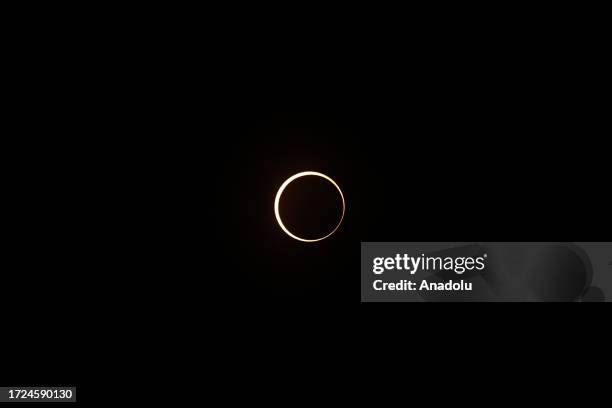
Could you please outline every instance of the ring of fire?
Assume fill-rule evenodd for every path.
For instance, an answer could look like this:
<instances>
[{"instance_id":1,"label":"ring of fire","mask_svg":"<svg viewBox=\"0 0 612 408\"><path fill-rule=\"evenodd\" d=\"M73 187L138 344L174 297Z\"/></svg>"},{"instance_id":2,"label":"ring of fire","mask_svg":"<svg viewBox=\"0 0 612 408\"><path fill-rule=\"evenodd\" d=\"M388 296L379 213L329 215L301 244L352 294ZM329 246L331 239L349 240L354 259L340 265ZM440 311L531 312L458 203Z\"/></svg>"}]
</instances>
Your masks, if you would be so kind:
<instances>
[{"instance_id":1,"label":"ring of fire","mask_svg":"<svg viewBox=\"0 0 612 408\"><path fill-rule=\"evenodd\" d=\"M277 193L275 198L274 207L275 215L278 222L283 231L291 237L302 242L317 242L329 237L338 229L343 220L345 212L345 202L343 194L340 188L336 183L336 182L329 177L319 172L305 171L296 174L290 177L282 184ZM342 213L339 222L331 232L322 237L314 239L307 239L299 237L288 230L282 222L279 211L279 205L282 194L285 189L290 183L299 178L306 176L317 176L323 178L333 184L338 191L342 202Z\"/></svg>"}]
</instances>

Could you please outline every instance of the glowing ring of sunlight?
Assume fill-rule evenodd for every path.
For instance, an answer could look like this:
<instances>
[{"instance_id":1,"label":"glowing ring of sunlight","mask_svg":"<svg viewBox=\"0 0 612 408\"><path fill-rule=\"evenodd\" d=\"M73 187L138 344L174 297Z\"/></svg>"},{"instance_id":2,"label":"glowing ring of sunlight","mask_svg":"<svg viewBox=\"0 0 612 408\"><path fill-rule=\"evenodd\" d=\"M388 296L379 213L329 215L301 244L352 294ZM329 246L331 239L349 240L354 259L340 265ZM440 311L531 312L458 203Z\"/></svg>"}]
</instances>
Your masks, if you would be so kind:
<instances>
[{"instance_id":1,"label":"glowing ring of sunlight","mask_svg":"<svg viewBox=\"0 0 612 408\"><path fill-rule=\"evenodd\" d=\"M339 186L329 177L321 173L310 171L304 171L296 174L288 178L280 187L276 195L274 206L275 215L278 222L283 231L293 238L303 242L317 242L329 237L338 229L343 220L345 212L345 203L343 194ZM290 183L299 178L305 176L317 176L325 179L334 185L339 192L342 202L342 214L338 223L334 229L328 234L320 238L312 239L307 239L299 237L289 231L282 222L279 211L279 207L280 199L284 190Z\"/></svg>"}]
</instances>

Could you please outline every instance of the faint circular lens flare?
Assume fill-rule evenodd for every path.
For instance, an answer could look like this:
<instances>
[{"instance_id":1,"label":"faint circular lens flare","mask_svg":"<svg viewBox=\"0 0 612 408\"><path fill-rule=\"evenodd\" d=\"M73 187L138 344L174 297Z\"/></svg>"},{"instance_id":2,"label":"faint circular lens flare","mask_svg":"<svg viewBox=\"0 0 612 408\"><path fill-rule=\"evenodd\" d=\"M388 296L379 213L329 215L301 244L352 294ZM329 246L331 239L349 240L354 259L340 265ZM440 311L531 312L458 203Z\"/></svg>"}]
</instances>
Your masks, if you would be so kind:
<instances>
[{"instance_id":1,"label":"faint circular lens flare","mask_svg":"<svg viewBox=\"0 0 612 408\"><path fill-rule=\"evenodd\" d=\"M290 177L282 184L277 193L275 198L274 209L276 218L280 226L286 234L287 233L290 237L303 242L317 242L329 237L338 229L343 220L345 212L345 202L343 194L340 188L335 181L326 175L318 172L308 171L304 171L296 174ZM323 178L333 184L338 191L340 195L342 203L342 213L339 222L331 232L322 237L314 239L307 239L296 236L286 228L281 219L279 211L279 204L283 192L290 183L299 178L307 176L315 176Z\"/></svg>"}]
</instances>

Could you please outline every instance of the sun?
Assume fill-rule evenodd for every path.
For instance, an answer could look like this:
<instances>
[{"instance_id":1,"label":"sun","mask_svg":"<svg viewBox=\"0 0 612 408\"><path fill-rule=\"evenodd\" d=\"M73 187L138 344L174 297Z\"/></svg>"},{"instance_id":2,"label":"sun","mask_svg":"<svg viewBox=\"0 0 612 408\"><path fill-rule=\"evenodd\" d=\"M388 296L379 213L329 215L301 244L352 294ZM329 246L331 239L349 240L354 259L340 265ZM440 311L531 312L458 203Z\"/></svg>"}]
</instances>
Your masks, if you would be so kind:
<instances>
[{"instance_id":1,"label":"sun","mask_svg":"<svg viewBox=\"0 0 612 408\"><path fill-rule=\"evenodd\" d=\"M305 171L296 174L288 178L280 187L275 197L274 208L275 215L278 222L283 231L291 237L299 241L310 243L320 241L329 237L338 229L343 220L345 212L345 203L344 196L339 186L333 179L322 173L311 171ZM332 183L339 193L342 201L342 213L339 221L333 230L326 235L315 239L307 239L299 237L288 230L283 223L280 216L279 207L281 197L284 191L289 184L299 178L308 176L313 176L320 177Z\"/></svg>"}]
</instances>

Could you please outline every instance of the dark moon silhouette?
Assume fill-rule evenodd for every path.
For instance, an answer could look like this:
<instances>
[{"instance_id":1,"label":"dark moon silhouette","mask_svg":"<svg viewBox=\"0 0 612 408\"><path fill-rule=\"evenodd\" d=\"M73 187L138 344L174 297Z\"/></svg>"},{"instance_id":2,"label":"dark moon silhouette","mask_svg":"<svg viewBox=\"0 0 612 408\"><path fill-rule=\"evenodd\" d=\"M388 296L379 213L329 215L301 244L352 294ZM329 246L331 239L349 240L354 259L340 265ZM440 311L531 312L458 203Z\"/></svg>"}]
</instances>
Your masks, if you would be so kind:
<instances>
[{"instance_id":1,"label":"dark moon silhouette","mask_svg":"<svg viewBox=\"0 0 612 408\"><path fill-rule=\"evenodd\" d=\"M327 235L335 229L342 217L342 199L338 190L332 183L322 177L306 176L294 180L284 189L279 205L279 213L286 228L295 235L305 239L318 239Z\"/></svg>"}]
</instances>

